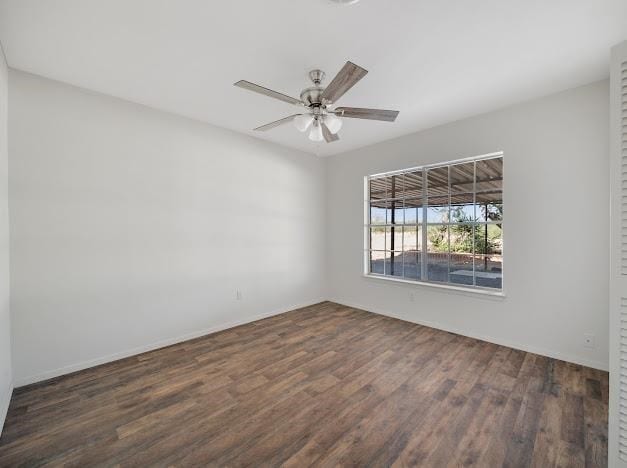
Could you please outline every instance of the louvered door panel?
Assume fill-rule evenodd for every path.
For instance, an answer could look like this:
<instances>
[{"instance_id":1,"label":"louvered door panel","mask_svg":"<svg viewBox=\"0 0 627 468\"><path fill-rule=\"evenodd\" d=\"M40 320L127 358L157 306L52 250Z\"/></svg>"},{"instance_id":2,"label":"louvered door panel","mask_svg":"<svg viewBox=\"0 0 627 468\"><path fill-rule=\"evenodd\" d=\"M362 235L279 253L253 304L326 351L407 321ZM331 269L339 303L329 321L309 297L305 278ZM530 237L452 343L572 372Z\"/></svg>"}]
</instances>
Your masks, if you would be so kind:
<instances>
[{"instance_id":1,"label":"louvered door panel","mask_svg":"<svg viewBox=\"0 0 627 468\"><path fill-rule=\"evenodd\" d=\"M619 90L620 98L620 168L621 178L620 185L621 189L620 208L621 212L620 217L620 245L621 251L620 262L621 275L627 276L627 61L620 61L620 92Z\"/></svg>"},{"instance_id":2,"label":"louvered door panel","mask_svg":"<svg viewBox=\"0 0 627 468\"><path fill-rule=\"evenodd\" d=\"M609 446L608 461L610 467L627 467L627 41L612 48L612 55L610 77L610 104L611 108L610 123L610 152L611 196L612 202L610 294L610 397L609 420Z\"/></svg>"}]
</instances>

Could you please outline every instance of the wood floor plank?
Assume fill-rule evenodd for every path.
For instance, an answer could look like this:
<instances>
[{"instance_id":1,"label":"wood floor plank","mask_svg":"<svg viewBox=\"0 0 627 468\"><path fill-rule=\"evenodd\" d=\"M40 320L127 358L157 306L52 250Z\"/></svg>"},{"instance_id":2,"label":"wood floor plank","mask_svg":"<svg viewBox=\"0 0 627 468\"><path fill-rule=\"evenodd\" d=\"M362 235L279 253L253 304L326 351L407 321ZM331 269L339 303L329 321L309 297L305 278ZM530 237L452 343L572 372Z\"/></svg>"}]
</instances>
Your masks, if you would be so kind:
<instances>
[{"instance_id":1,"label":"wood floor plank","mask_svg":"<svg viewBox=\"0 0 627 468\"><path fill-rule=\"evenodd\" d=\"M601 467L607 465L607 425L608 373L327 302L322 303L19 389L13 395L0 443L0 466L261 466L486 466L580 466Z\"/></svg>"}]
</instances>

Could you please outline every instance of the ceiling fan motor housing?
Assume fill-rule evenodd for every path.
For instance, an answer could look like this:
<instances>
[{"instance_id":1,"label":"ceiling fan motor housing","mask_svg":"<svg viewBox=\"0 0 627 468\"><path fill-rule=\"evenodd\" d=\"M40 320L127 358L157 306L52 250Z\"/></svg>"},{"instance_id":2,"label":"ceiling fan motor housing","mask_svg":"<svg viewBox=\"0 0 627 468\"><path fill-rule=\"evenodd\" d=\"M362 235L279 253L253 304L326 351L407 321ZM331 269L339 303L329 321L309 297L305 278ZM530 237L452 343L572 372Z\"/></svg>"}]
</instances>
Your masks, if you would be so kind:
<instances>
[{"instance_id":1,"label":"ceiling fan motor housing","mask_svg":"<svg viewBox=\"0 0 627 468\"><path fill-rule=\"evenodd\" d=\"M307 88L303 90L300 96L301 100L307 107L318 106L322 106L322 100L321 96L324 90L321 86L322 81L325 77L325 74L322 70L316 69L309 72L309 76L315 86Z\"/></svg>"},{"instance_id":2,"label":"ceiling fan motor housing","mask_svg":"<svg viewBox=\"0 0 627 468\"><path fill-rule=\"evenodd\" d=\"M300 96L301 101L303 102L305 106L309 107L322 105L322 101L321 97L324 90L325 89L318 86L307 88L303 90Z\"/></svg>"}]
</instances>

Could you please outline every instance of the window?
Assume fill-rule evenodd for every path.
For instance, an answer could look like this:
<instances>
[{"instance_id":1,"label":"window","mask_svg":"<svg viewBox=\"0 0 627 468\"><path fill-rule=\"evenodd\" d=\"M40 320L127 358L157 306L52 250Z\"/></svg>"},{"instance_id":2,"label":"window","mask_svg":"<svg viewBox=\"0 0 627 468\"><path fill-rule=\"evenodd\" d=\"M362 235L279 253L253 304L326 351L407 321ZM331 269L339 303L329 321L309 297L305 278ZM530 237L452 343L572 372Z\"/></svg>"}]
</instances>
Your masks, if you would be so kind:
<instances>
[{"instance_id":1,"label":"window","mask_svg":"<svg viewBox=\"0 0 627 468\"><path fill-rule=\"evenodd\" d=\"M451 285L474 289L502 290L503 264L503 154L499 153L481 157L375 175L366 178L365 264L367 275L393 278L411 281Z\"/></svg>"}]
</instances>

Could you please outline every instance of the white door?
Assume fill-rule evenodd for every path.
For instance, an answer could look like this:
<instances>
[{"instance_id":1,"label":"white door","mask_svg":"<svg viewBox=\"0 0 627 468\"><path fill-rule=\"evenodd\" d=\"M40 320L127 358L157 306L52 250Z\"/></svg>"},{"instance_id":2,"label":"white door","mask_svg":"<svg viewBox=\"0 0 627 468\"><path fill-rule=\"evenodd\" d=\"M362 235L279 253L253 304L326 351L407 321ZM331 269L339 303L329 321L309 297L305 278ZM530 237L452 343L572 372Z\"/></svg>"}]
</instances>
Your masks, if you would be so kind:
<instances>
[{"instance_id":1,"label":"white door","mask_svg":"<svg viewBox=\"0 0 627 468\"><path fill-rule=\"evenodd\" d=\"M610 467L627 467L627 41L612 48L610 78L610 107L611 111L610 122L610 162L612 210L611 215L611 255L610 290L610 395L609 418L609 450L608 459Z\"/></svg>"}]
</instances>

